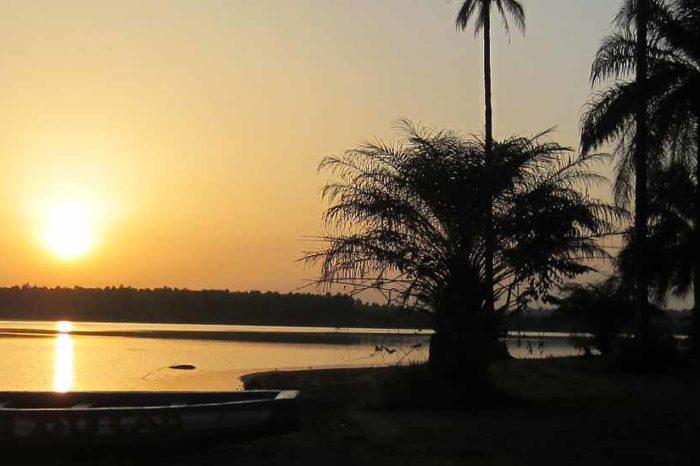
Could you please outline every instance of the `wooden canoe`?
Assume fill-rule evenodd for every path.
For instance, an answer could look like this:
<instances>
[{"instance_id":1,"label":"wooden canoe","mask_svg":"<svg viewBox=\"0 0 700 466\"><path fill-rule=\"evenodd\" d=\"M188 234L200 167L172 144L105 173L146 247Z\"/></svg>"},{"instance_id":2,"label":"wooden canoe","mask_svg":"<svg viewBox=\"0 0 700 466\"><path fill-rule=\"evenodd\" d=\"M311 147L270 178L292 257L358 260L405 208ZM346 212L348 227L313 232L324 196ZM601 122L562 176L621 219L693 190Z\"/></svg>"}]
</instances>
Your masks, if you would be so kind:
<instances>
[{"instance_id":1,"label":"wooden canoe","mask_svg":"<svg viewBox=\"0 0 700 466\"><path fill-rule=\"evenodd\" d=\"M0 447L43 448L54 446L63 447L89 447L151 445L174 446L193 441L232 441L282 432L295 426L298 419L297 403L299 391L251 390L226 392L74 392L64 393L42 392L0 392Z\"/></svg>"}]
</instances>

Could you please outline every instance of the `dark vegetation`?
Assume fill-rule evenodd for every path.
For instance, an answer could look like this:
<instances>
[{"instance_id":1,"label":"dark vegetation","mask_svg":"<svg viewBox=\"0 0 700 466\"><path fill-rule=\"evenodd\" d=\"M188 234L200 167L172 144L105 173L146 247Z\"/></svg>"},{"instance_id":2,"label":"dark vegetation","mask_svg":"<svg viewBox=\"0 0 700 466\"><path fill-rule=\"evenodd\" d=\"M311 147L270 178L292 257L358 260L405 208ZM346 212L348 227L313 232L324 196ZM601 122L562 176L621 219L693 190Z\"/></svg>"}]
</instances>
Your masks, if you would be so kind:
<instances>
[{"instance_id":1,"label":"dark vegetation","mask_svg":"<svg viewBox=\"0 0 700 466\"><path fill-rule=\"evenodd\" d=\"M428 365L389 368L268 373L246 377L246 388L302 389L301 430L281 438L267 439L173 460L175 464L228 464L234 456L236 464L583 464L696 464L700 422L698 400L700 342L700 130L700 2L696 0L622 0L612 34L601 44L591 68L591 84L606 86L590 98L581 123L581 155L552 141L550 133L494 139L490 59L492 13L524 30L525 12L516 0L463 0L457 16L456 27L466 29L471 21L484 38L485 136L465 136L449 131L427 131L403 121L400 144L369 143L320 163L333 177L324 188L326 233L318 249L305 253L304 260L319 267L318 285L329 288L342 285L355 293L371 290L382 292L393 307L373 309L346 296L278 295L274 312L268 294L173 290L53 290L64 312L87 312L92 321L101 305L94 296L77 305L69 296L114 295L120 298L101 315L122 311L131 320L160 320L152 316L167 314L195 322L228 322L237 311L249 323L292 324L309 313L309 302L334 327L349 316L412 316L433 328ZM521 361L508 359L499 339L507 329L591 332L602 356ZM594 152L610 146L616 165L613 206L589 196L589 186L607 181L593 172L593 164L608 157ZM22 304L27 312L53 319L59 315L36 289L13 288L0 291L2 310L18 306L17 296L33 296ZM570 284L605 260L613 266L613 277L598 283ZM661 310L669 293L682 297L693 291L694 309L676 314ZM600 240L615 234L623 240L621 254L612 255ZM690 346L673 338L673 334L688 331ZM538 315L532 308L552 309Z\"/></svg>"},{"instance_id":2,"label":"dark vegetation","mask_svg":"<svg viewBox=\"0 0 700 466\"><path fill-rule=\"evenodd\" d=\"M364 302L346 295L262 292L257 291L235 292L224 290L193 290L168 288L140 289L124 287L91 288L39 287L25 285L0 288L0 320L60 320L110 322L141 322L264 325L393 328L429 328L426 318L396 307ZM597 333L599 326L620 325L621 330L628 330L631 322L631 300L626 300L620 307L608 308L597 299L609 300L604 294L596 292L600 284L567 286L552 308L538 310L528 309L508 316L507 328L512 331ZM687 333L691 311L665 311L656 307L654 313L676 333ZM577 302L571 302L566 291L579 288L594 292L593 296L582 298L579 293L572 297Z\"/></svg>"},{"instance_id":3,"label":"dark vegetation","mask_svg":"<svg viewBox=\"0 0 700 466\"><path fill-rule=\"evenodd\" d=\"M346 295L317 295L308 293L232 292L224 290L140 289L125 287L93 288L54 288L25 286L0 288L0 320L61 320L111 322L141 322L304 326L398 328L430 328L425 318L405 310L375 303L367 303ZM608 336L610 327L626 331L631 329L631 300L624 301L620 307L608 307L598 298L608 302L609 298L598 291L599 284L567 286L551 309L527 309L507 317L507 329L514 331L591 333L595 335L602 331ZM654 315L674 333L688 333L691 310L667 311L654 307ZM571 296L565 292L581 287L582 291ZM593 296L580 296L590 292Z\"/></svg>"},{"instance_id":4,"label":"dark vegetation","mask_svg":"<svg viewBox=\"0 0 700 466\"><path fill-rule=\"evenodd\" d=\"M507 321L508 329L515 331L581 333L589 333L596 336L600 333L611 335L614 328L624 333L631 333L633 329L633 303L630 299L622 303L620 307L605 307L605 303L601 303L581 297L578 293L574 296L563 294L555 300L562 301L562 305L547 309L531 309L517 315L510 316ZM682 335L687 335L690 324L692 310L666 310L652 305L652 315L657 325L664 326L672 333ZM590 286L598 287L597 283ZM583 293L590 292L584 289Z\"/></svg>"},{"instance_id":5,"label":"dark vegetation","mask_svg":"<svg viewBox=\"0 0 700 466\"><path fill-rule=\"evenodd\" d=\"M494 162L485 164L485 143L480 137L466 137L450 132L432 132L402 122L404 138L399 144L369 143L340 156L325 158L320 167L337 176L325 186L324 194L330 205L324 218L329 231L320 249L306 253L305 260L321 267L320 286L344 285L356 291L375 289L392 298L397 305L411 308L425 316L436 333L431 340L430 360L436 376L450 378L456 375L468 379L486 377L488 362L507 353L498 339L503 333L506 315L527 309L529 304L546 299L558 284L591 270L590 260L610 257L596 240L616 231L616 226L625 216L624 211L590 197L584 188L604 181L590 169L605 156L574 156L571 150L549 140L549 131L532 137L516 137L494 142ZM496 286L490 288L486 263L486 237L491 233L496 247L492 267ZM490 311L489 296L496 298L496 309Z\"/></svg>"},{"instance_id":6,"label":"dark vegetation","mask_svg":"<svg viewBox=\"0 0 700 466\"><path fill-rule=\"evenodd\" d=\"M392 307L366 303L346 295L262 292L231 292L227 290L193 290L168 288L140 289L124 287L90 288L55 288L35 287L26 285L21 287L0 288L0 319L33 320L60 320L114 322L153 322L219 324L397 328L401 327L414 328L425 327L424 320L408 311Z\"/></svg>"},{"instance_id":7,"label":"dark vegetation","mask_svg":"<svg viewBox=\"0 0 700 466\"><path fill-rule=\"evenodd\" d=\"M18 288L0 289L0 318L9 318L400 327L432 326L429 364L419 366L255 374L246 378L246 388L302 389L301 430L280 438L264 439L188 457L158 458L161 464L263 464L388 464L415 465L488 464L697 464L700 412L696 394L700 381L700 137L700 2L696 0L622 0L612 33L602 42L591 68L591 83L605 87L591 96L581 121L581 154L551 141L551 133L497 140L493 135L491 72L491 14L498 15L507 29L509 19L524 31L525 11L517 0L463 0L455 24L464 31L472 22L484 41L484 136L465 136L451 131L427 131L403 121L400 144L369 143L320 163L333 177L324 188L326 233L318 249L305 253L304 260L319 267L318 285L329 288L343 286L355 293L371 290L382 292L391 306L366 305L348 296L115 288L101 290ZM509 359L499 339L507 329L591 332L602 356L521 361ZM588 187L606 181L592 170L610 144L616 167L613 206L590 196ZM612 278L596 283L570 284L605 260L614 267ZM690 311L672 313L661 310L668 295L685 296L692 291L695 303ZM614 234L623 240L620 254L612 255L600 240ZM690 345L672 338L678 332L688 332Z\"/></svg>"},{"instance_id":8,"label":"dark vegetation","mask_svg":"<svg viewBox=\"0 0 700 466\"><path fill-rule=\"evenodd\" d=\"M476 33L483 33L485 135L466 137L451 131L427 131L402 121L403 138L397 143L373 142L322 161L320 168L334 175L322 192L329 206L323 216L327 231L320 248L307 252L303 259L320 267L317 284L328 289L339 284L356 292L372 289L382 291L391 301L427 316L435 332L431 339L429 364L434 377L471 388L489 382L489 365L508 354L498 340L508 326L508 315L521 314L532 305L557 305L557 317L575 319L595 335L596 345L604 354L615 354L640 370L648 360L655 370L672 363L677 347L669 320L650 299L661 305L670 291L683 296L692 288L696 299L689 329L691 348L700 348L700 298L697 244L700 220L700 159L700 3L696 0L623 0L612 33L600 46L591 69L591 83L608 87L592 96L581 121L581 151L578 155L550 140L549 131L530 137L516 136L499 141L493 138L491 71L491 19L498 14L508 32L510 18L523 31L526 12L517 0L463 0L455 24L462 31L472 22ZM613 206L591 196L589 187L607 181L594 172L594 162L605 160L607 155L594 152L610 145L617 164ZM604 260L613 265L617 276L601 284L567 285L573 278L591 271ZM624 247L618 258L599 241L614 234L623 239ZM634 338L618 338L622 332L632 333Z\"/></svg>"},{"instance_id":9,"label":"dark vegetation","mask_svg":"<svg viewBox=\"0 0 700 466\"><path fill-rule=\"evenodd\" d=\"M698 270L700 255L692 245L697 245L700 233L700 186L697 182L700 171L700 48L700 3L696 0L624 0L614 22L615 30L602 42L591 68L591 80L594 85L604 83L606 87L592 96L582 120L581 142L583 153L612 144L616 162L615 198L618 205L635 208L635 221L626 236L625 251L620 258L622 272L633 285L631 291L635 297L637 336L643 348L640 353L648 352L655 338L647 300L651 289L658 301L669 291L684 296L692 287L695 310L690 329L691 341L700 341L700 274Z\"/></svg>"}]
</instances>

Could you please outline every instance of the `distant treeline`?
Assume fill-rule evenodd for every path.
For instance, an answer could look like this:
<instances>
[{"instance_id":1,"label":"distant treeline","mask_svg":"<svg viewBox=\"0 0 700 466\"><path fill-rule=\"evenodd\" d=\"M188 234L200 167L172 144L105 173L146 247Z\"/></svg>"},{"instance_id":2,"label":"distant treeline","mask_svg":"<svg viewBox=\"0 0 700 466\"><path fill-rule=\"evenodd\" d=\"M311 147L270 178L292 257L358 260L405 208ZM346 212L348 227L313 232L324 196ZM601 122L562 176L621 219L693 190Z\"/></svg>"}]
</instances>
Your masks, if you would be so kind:
<instances>
[{"instance_id":1,"label":"distant treeline","mask_svg":"<svg viewBox=\"0 0 700 466\"><path fill-rule=\"evenodd\" d=\"M0 288L0 320L59 320L117 322L147 322L258 325L406 328L426 328L425 322L418 316L408 311L394 307L364 302L347 295L337 294L286 293L252 291L244 292L233 292L226 290L194 290L170 288L140 289L129 287L83 288L79 287L70 288L62 287L50 288L25 285Z\"/></svg>"},{"instance_id":2,"label":"distant treeline","mask_svg":"<svg viewBox=\"0 0 700 466\"><path fill-rule=\"evenodd\" d=\"M10 287L0 287L0 320L59 320L117 322L140 322L309 326L396 328L428 328L427 322L422 317L400 308L374 303L367 303L347 295L337 294L285 293L252 291L244 292L233 292L226 290L194 290L171 288L140 289L122 286L101 288L63 287L49 288L25 285ZM589 331L579 318L555 311L536 311L532 310L509 320L508 329L513 330L544 331ZM663 313L673 331L685 331L689 316L689 310Z\"/></svg>"},{"instance_id":3,"label":"distant treeline","mask_svg":"<svg viewBox=\"0 0 700 466\"><path fill-rule=\"evenodd\" d=\"M528 331L590 333L596 331L585 315L573 315L555 308L550 310L530 310L509 319L508 329L515 331ZM690 324L691 310L663 310L654 306L651 311L657 327L676 333L687 333ZM623 319L622 330L632 332L633 315L630 313L627 319ZM615 316L607 316L613 318ZM599 316L605 318L606 316Z\"/></svg>"}]
</instances>

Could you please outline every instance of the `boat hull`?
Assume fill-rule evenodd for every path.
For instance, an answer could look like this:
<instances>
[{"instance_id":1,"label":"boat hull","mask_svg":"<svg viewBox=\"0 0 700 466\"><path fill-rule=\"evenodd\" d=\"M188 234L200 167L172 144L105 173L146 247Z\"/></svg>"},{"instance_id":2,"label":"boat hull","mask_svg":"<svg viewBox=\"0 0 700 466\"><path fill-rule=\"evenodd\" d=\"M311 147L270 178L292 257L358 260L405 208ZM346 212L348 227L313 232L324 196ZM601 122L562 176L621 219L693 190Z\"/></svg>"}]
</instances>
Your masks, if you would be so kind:
<instances>
[{"instance_id":1,"label":"boat hull","mask_svg":"<svg viewBox=\"0 0 700 466\"><path fill-rule=\"evenodd\" d=\"M295 391L261 391L236 392L173 392L163 393L141 392L79 392L67 394L43 393L0 393L0 402L6 406L0 407L0 447L31 448L54 446L63 448L77 446L83 448L128 445L179 447L197 441L233 441L287 431L294 428L298 420L297 402L299 393Z\"/></svg>"}]
</instances>

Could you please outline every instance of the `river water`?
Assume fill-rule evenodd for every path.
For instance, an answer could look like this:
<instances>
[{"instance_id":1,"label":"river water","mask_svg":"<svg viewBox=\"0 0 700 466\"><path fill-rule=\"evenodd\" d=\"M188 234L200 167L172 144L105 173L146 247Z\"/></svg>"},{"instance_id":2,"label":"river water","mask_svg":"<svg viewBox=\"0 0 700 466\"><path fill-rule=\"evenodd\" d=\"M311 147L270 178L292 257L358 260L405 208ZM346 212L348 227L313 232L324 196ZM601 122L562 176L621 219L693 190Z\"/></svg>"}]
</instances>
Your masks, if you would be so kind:
<instances>
[{"instance_id":1,"label":"river water","mask_svg":"<svg viewBox=\"0 0 700 466\"><path fill-rule=\"evenodd\" d=\"M27 391L42 390L62 392L77 390L225 390L242 388L239 376L261 371L318 368L378 366L421 362L427 359L429 332L413 330L357 329L342 329L311 327L275 327L257 326L68 322L0 321L0 391ZM523 334L506 340L511 354L520 358L568 356L582 353L565 334ZM194 365L192 370L170 369L170 365Z\"/></svg>"}]
</instances>

